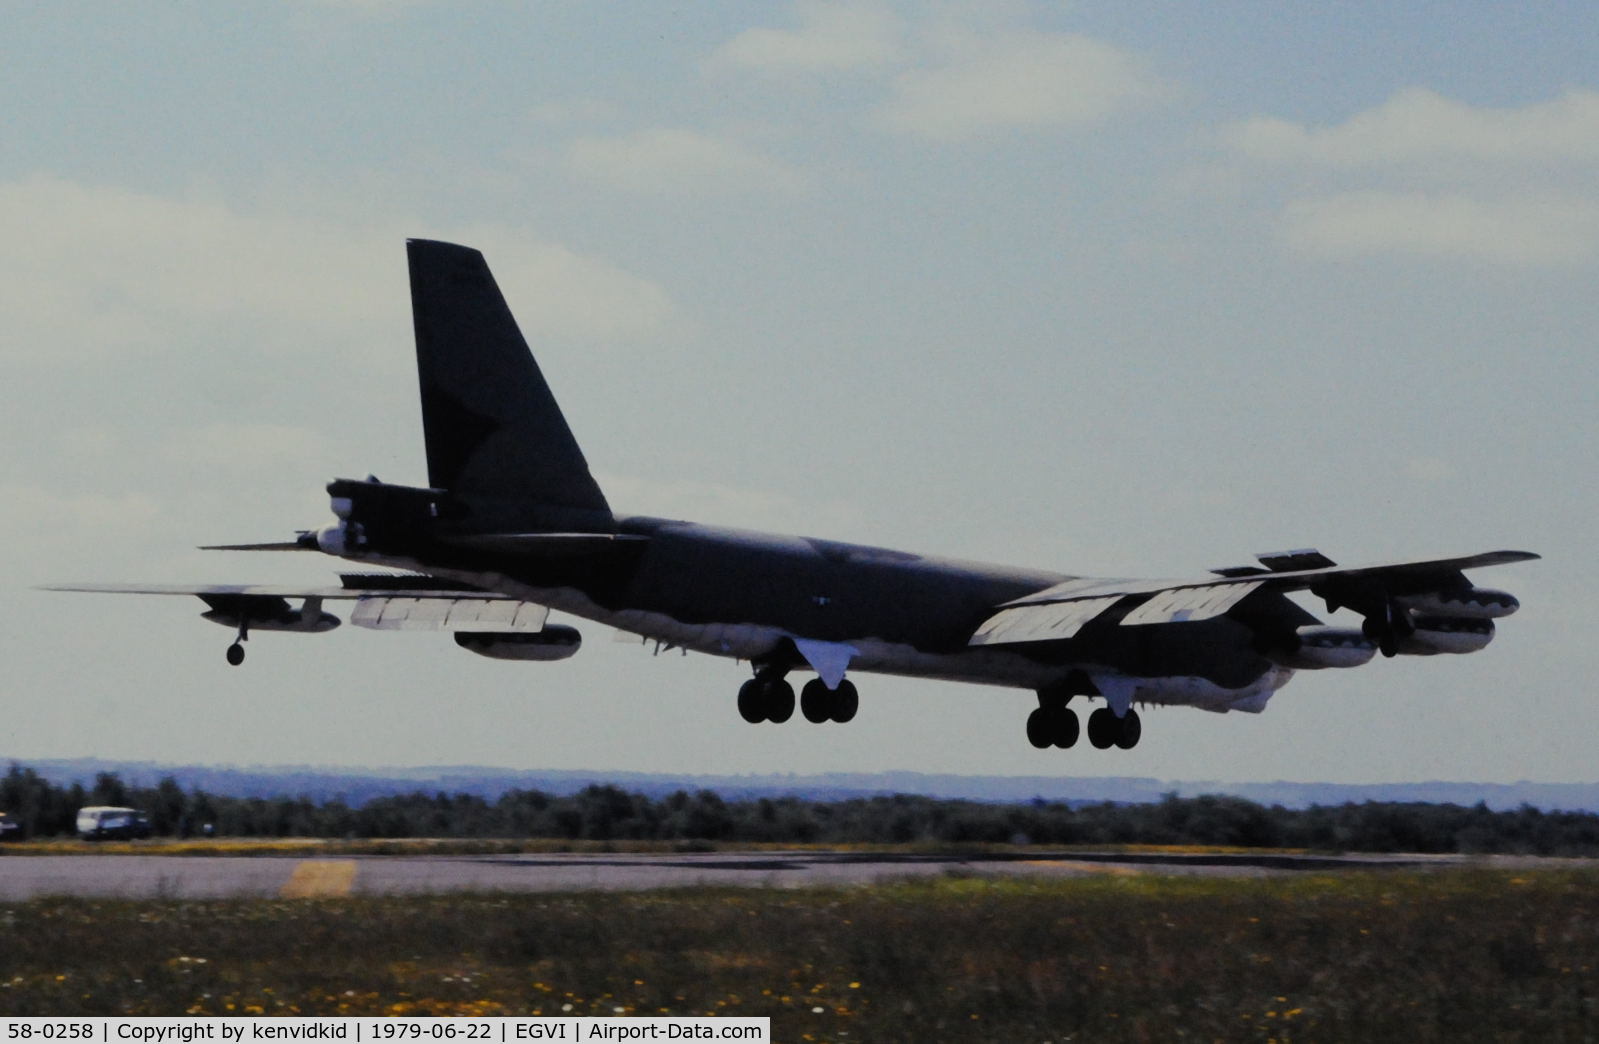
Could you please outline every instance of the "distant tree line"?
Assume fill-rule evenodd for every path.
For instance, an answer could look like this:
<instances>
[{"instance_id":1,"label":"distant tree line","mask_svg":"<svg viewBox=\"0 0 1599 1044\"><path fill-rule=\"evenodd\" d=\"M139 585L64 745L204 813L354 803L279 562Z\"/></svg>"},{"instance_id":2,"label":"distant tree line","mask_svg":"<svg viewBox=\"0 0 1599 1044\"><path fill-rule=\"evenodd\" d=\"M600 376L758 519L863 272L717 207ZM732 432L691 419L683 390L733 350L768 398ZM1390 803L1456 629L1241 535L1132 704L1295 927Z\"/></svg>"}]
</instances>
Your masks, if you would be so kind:
<instances>
[{"instance_id":1,"label":"distant tree line","mask_svg":"<svg viewBox=\"0 0 1599 1044\"><path fill-rule=\"evenodd\" d=\"M72 835L78 808L90 805L132 806L147 813L156 836L197 836L209 825L217 836L364 838L533 838L598 841L841 843L891 842L940 844L1014 842L1053 845L1161 844L1304 848L1329 851L1599 855L1599 815L1585 812L1545 812L1527 805L1508 812L1449 804L1374 802L1292 809L1225 796L1183 798L1168 794L1157 803L1073 805L1039 800L1021 805L901 795L821 801L790 797L725 800L712 791L680 791L656 799L607 785L592 785L570 796L512 789L493 801L473 795L418 792L377 798L354 807L337 799L318 803L304 797L244 798L184 789L170 776L151 787L126 785L115 773L99 773L91 786L53 784L29 768L13 764L0 781L0 804L31 838Z\"/></svg>"}]
</instances>

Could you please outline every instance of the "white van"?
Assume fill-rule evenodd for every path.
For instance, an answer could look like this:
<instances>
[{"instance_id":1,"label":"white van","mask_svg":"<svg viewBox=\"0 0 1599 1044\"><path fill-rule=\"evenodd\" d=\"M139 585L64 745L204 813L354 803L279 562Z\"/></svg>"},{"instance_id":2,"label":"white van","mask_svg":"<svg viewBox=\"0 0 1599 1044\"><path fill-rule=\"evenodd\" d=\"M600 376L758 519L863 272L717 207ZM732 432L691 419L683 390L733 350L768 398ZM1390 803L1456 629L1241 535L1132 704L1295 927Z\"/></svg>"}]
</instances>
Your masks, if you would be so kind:
<instances>
[{"instance_id":1,"label":"white van","mask_svg":"<svg viewBox=\"0 0 1599 1044\"><path fill-rule=\"evenodd\" d=\"M75 826L79 837L84 840L93 840L115 838L148 838L151 832L149 820L143 812L131 808L104 806L92 806L79 809Z\"/></svg>"}]
</instances>

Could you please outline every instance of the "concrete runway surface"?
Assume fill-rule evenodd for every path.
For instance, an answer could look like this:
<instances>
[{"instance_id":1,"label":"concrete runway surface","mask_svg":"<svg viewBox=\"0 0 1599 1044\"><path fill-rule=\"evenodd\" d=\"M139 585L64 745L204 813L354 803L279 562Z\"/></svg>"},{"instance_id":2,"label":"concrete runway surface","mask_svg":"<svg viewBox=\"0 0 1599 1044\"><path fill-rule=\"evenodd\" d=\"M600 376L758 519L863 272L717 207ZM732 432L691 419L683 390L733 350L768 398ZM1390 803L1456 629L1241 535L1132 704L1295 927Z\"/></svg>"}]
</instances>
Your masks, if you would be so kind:
<instances>
[{"instance_id":1,"label":"concrete runway surface","mask_svg":"<svg viewBox=\"0 0 1599 1044\"><path fill-rule=\"evenodd\" d=\"M554 854L324 857L119 855L47 855L0 857L0 902L59 895L144 898L303 897L491 891L540 892L583 890L638 890L705 885L787 887L854 884L939 875L1008 875L1073 876L1144 873L1249 876L1417 866L1445 866L1485 861L1446 856L1318 856L1278 854L1198 854L1058 852L945 855L807 851L795 852L660 854ZM1497 859L1485 865L1510 865Z\"/></svg>"}]
</instances>

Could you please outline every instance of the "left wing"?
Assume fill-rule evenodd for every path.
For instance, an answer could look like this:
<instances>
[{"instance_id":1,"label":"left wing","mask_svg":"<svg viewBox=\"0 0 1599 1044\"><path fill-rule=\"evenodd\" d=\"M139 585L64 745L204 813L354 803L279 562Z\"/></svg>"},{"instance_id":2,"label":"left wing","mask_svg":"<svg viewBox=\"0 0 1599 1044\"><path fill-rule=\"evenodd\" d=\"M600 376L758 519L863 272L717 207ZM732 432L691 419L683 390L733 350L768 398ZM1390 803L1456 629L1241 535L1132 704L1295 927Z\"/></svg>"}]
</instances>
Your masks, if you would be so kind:
<instances>
[{"instance_id":1,"label":"left wing","mask_svg":"<svg viewBox=\"0 0 1599 1044\"><path fill-rule=\"evenodd\" d=\"M1458 651L1444 648L1400 648L1419 630L1492 632L1490 620L1512 614L1520 605L1509 593L1472 586L1462 570L1538 559L1531 552L1499 551L1461 557L1340 568L1314 549L1258 555L1261 565L1216 570L1217 576L1190 580L1074 579L1003 605L976 630L967 644L978 646L1070 639L1092 621L1119 611L1121 626L1176 623L1204 620L1223 615L1259 589L1280 594L1306 590L1326 601L1329 612L1345 606L1365 617L1364 631L1389 657L1399 652Z\"/></svg>"},{"instance_id":2,"label":"left wing","mask_svg":"<svg viewBox=\"0 0 1599 1044\"><path fill-rule=\"evenodd\" d=\"M236 665L245 659L242 644L253 630L323 633L340 625L340 619L322 608L324 600L354 600L350 623L377 630L424 630L456 632L457 643L475 652L500 658L554 659L575 653L579 640L575 629L547 624L548 607L426 576L401 574L342 574L338 588L272 585L94 584L52 585L44 590L103 593L196 596L209 606L202 618L237 630L237 638L228 651L228 661ZM289 599L302 600L297 609Z\"/></svg>"}]
</instances>

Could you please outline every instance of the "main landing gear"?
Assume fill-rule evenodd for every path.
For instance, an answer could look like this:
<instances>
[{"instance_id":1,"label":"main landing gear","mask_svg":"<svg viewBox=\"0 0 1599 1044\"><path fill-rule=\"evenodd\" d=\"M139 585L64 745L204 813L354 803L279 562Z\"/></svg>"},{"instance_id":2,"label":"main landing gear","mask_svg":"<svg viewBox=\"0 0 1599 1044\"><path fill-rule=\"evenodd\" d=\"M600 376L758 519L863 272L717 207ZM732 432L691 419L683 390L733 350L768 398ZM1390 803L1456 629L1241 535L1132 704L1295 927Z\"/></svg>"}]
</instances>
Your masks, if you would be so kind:
<instances>
[{"instance_id":1,"label":"main landing gear","mask_svg":"<svg viewBox=\"0 0 1599 1044\"><path fill-rule=\"evenodd\" d=\"M1064 693L1046 690L1038 692L1039 706L1028 717L1026 727L1028 742L1037 749L1057 748L1068 749L1075 745L1080 737L1081 731L1077 715L1066 706L1073 695L1086 695L1082 693ZM1119 719L1109 706L1095 709L1088 717L1087 728L1088 740L1096 749L1107 749L1113 746L1126 750L1135 747L1141 736L1141 721L1137 711L1130 709Z\"/></svg>"},{"instance_id":2,"label":"main landing gear","mask_svg":"<svg viewBox=\"0 0 1599 1044\"><path fill-rule=\"evenodd\" d=\"M784 671L768 669L762 671L741 686L737 699L739 713L744 720L752 724L763 722L783 723L791 719L797 702L793 688L783 677ZM854 684L846 679L840 681L836 689L829 690L819 677L809 681L802 687L798 703L803 716L812 723L832 722L847 723L854 718L858 709L858 693Z\"/></svg>"}]
</instances>

